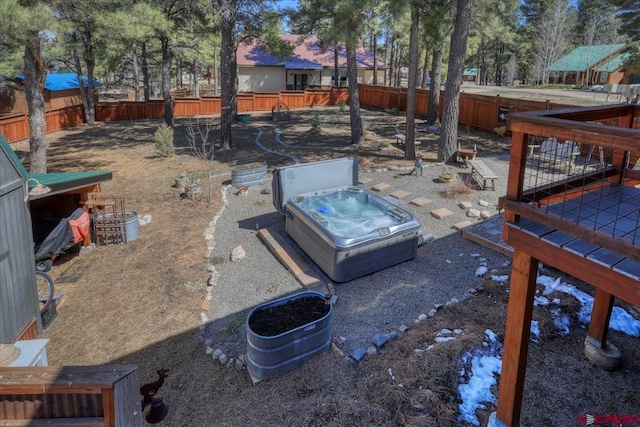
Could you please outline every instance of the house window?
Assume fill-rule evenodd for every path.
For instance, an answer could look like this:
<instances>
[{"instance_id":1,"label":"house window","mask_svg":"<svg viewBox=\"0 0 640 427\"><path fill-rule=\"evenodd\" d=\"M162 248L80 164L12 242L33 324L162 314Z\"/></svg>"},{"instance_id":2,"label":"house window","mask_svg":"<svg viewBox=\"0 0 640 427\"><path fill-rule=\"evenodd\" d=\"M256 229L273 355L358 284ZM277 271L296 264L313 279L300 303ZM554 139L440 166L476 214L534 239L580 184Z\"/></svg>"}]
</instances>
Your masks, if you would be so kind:
<instances>
[{"instance_id":1,"label":"house window","mask_svg":"<svg viewBox=\"0 0 640 427\"><path fill-rule=\"evenodd\" d=\"M307 88L308 84L308 74L294 74L294 85L293 90L304 90Z\"/></svg>"},{"instance_id":2,"label":"house window","mask_svg":"<svg viewBox=\"0 0 640 427\"><path fill-rule=\"evenodd\" d=\"M345 71L339 71L339 80L337 84L335 82L335 71L332 71L332 82L334 86L347 86L347 72Z\"/></svg>"},{"instance_id":3,"label":"house window","mask_svg":"<svg viewBox=\"0 0 640 427\"><path fill-rule=\"evenodd\" d=\"M602 72L600 75L600 83L604 84L608 82L608 73L606 72Z\"/></svg>"}]
</instances>

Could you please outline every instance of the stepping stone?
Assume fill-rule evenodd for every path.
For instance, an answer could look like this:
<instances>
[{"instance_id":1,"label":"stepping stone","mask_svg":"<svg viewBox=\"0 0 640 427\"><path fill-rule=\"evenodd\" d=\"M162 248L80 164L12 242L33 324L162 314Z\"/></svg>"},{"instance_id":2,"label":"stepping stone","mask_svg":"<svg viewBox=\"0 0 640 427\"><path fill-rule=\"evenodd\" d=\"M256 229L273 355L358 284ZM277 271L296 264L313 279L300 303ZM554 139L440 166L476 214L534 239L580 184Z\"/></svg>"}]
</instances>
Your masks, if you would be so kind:
<instances>
[{"instance_id":1,"label":"stepping stone","mask_svg":"<svg viewBox=\"0 0 640 427\"><path fill-rule=\"evenodd\" d=\"M375 185L372 187L372 190L377 191L384 191L389 189L392 187L388 184L384 183L380 183Z\"/></svg>"},{"instance_id":2,"label":"stepping stone","mask_svg":"<svg viewBox=\"0 0 640 427\"><path fill-rule=\"evenodd\" d=\"M373 180L370 178L359 178L358 180L358 184L363 185L367 184Z\"/></svg>"},{"instance_id":3,"label":"stepping stone","mask_svg":"<svg viewBox=\"0 0 640 427\"><path fill-rule=\"evenodd\" d=\"M459 203L459 207L465 210L468 210L472 208L473 207L472 203L464 201Z\"/></svg>"},{"instance_id":4,"label":"stepping stone","mask_svg":"<svg viewBox=\"0 0 640 427\"><path fill-rule=\"evenodd\" d=\"M455 214L451 211L445 208L438 208L440 209L433 210L429 213L433 216L438 219L441 219Z\"/></svg>"},{"instance_id":5,"label":"stepping stone","mask_svg":"<svg viewBox=\"0 0 640 427\"><path fill-rule=\"evenodd\" d=\"M416 206L421 207L432 202L430 199L423 197L419 197L410 201L410 203Z\"/></svg>"},{"instance_id":6,"label":"stepping stone","mask_svg":"<svg viewBox=\"0 0 640 427\"><path fill-rule=\"evenodd\" d=\"M471 221L466 220L461 222L460 222L453 225L453 228L459 231L473 224Z\"/></svg>"},{"instance_id":7,"label":"stepping stone","mask_svg":"<svg viewBox=\"0 0 640 427\"><path fill-rule=\"evenodd\" d=\"M400 199L401 199L405 197L410 194L409 192L402 190L398 190L398 191L392 193L389 195L395 198Z\"/></svg>"}]
</instances>

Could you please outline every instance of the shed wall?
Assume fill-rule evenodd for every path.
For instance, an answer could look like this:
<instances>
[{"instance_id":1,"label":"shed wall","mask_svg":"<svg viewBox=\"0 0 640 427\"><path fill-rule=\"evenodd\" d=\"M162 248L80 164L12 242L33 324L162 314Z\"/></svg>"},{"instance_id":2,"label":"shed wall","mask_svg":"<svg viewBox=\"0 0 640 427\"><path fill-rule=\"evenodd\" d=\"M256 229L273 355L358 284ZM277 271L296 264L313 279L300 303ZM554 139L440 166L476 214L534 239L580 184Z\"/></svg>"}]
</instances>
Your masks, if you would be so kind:
<instances>
[{"instance_id":1,"label":"shed wall","mask_svg":"<svg viewBox=\"0 0 640 427\"><path fill-rule=\"evenodd\" d=\"M0 343L10 343L27 324L36 318L40 330L40 321L35 273L35 265L31 222L28 207L24 200L25 192L25 181L17 172L4 151L0 149Z\"/></svg>"}]
</instances>

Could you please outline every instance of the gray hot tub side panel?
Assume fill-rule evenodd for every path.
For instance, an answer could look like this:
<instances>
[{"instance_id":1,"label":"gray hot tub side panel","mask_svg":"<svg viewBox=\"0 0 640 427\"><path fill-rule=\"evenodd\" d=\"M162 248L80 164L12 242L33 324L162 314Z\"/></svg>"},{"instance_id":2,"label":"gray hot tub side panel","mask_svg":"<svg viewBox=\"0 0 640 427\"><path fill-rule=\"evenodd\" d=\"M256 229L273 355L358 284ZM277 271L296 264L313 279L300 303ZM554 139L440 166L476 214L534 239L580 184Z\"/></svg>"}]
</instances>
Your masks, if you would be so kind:
<instances>
[{"instance_id":1,"label":"gray hot tub side panel","mask_svg":"<svg viewBox=\"0 0 640 427\"><path fill-rule=\"evenodd\" d=\"M346 282L414 258L417 254L419 223L411 225L400 233L367 241L353 247L341 248L337 247L327 234L305 216L300 216L296 210L292 209L286 219L286 232L316 264L333 280L337 282Z\"/></svg>"}]
</instances>

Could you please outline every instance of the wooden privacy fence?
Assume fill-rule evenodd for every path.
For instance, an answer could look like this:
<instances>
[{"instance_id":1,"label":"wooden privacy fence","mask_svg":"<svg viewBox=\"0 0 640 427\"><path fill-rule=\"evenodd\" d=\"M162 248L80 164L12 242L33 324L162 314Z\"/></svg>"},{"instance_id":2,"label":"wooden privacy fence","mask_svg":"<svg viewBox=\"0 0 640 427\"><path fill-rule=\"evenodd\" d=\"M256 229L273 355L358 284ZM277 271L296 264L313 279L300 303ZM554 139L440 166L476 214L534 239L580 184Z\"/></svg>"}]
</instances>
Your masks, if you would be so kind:
<instances>
[{"instance_id":1,"label":"wooden privacy fence","mask_svg":"<svg viewBox=\"0 0 640 427\"><path fill-rule=\"evenodd\" d=\"M476 95L463 92L460 95L460 107L459 124L490 132L506 123L506 113L571 107L571 105L496 96ZM335 105L349 100L347 88L331 88L327 89L308 89L304 91L284 91L269 93L255 92L237 94L237 112L242 113L254 111L270 111L280 103L284 104L290 109L300 109L309 106L320 106ZM164 117L164 104L162 100L154 100L147 102L127 101L99 103L96 107L96 121L105 121L159 119ZM406 110L407 88L379 86L360 84L359 89L360 106L402 111ZM206 96L198 98L173 98L174 117L188 117L221 114L221 101L219 96ZM82 124L84 120L82 106L74 106L46 112L46 132L48 133ZM0 117L0 131L10 143L25 139L29 137L28 114ZM416 95L416 115L427 116L429 90L418 89ZM444 90L440 95L440 109L444 100Z\"/></svg>"},{"instance_id":2,"label":"wooden privacy fence","mask_svg":"<svg viewBox=\"0 0 640 427\"><path fill-rule=\"evenodd\" d=\"M459 124L491 132L496 127L504 126L506 122L506 114L514 112L520 112L538 110L546 110L571 107L574 105L553 103L546 101L525 100L498 96L477 95L461 92L459 102ZM406 111L407 95L407 88L401 87L388 87L360 84L359 88L360 104L365 106L402 111ZM428 112L428 106L429 90L423 89L416 89L416 115L426 116ZM441 109L444 102L444 91L441 91L439 104ZM438 114L441 118L441 110Z\"/></svg>"}]
</instances>

